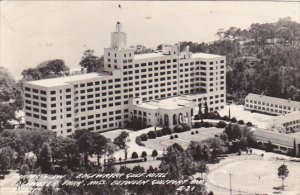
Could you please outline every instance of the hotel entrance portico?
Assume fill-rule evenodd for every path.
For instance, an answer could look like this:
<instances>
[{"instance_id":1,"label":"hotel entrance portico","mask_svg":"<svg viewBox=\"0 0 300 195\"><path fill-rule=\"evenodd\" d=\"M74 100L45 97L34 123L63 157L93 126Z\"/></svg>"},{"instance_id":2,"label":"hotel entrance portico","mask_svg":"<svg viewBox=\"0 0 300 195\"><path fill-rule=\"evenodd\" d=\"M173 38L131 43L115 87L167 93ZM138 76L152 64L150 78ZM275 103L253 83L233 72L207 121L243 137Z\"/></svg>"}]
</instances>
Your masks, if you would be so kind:
<instances>
[{"instance_id":1,"label":"hotel entrance portico","mask_svg":"<svg viewBox=\"0 0 300 195\"><path fill-rule=\"evenodd\" d=\"M141 98L134 98L130 100L130 112L132 120L136 119L141 121L143 126L151 126L170 127L172 130L176 125L185 123L191 125L193 115L196 104L192 101L186 99L186 98L178 96L178 97L167 98L160 100L155 100L144 102L142 102Z\"/></svg>"}]
</instances>

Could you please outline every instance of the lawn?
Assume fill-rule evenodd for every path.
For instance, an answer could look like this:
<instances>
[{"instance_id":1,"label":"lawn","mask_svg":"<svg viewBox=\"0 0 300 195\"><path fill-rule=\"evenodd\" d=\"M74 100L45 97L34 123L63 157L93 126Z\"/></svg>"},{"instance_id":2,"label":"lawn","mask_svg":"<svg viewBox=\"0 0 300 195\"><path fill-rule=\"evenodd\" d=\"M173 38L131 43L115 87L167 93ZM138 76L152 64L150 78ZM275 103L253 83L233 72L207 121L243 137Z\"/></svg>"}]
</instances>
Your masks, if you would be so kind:
<instances>
[{"instance_id":1,"label":"lawn","mask_svg":"<svg viewBox=\"0 0 300 195\"><path fill-rule=\"evenodd\" d=\"M178 135L178 138L170 139L170 135L166 135L161 137L157 137L156 139L148 139L148 141L144 141L145 147L151 149L161 150L165 149L175 143L176 143L180 144L183 148L187 148L190 142L193 141L199 141L214 137L216 135L217 135L221 134L224 130L223 128L219 128L211 127L209 128L201 128L193 129L189 131L180 133L174 133L171 135ZM191 134L192 130L193 132L197 131L200 133L192 135Z\"/></svg>"},{"instance_id":2,"label":"lawn","mask_svg":"<svg viewBox=\"0 0 300 195\"><path fill-rule=\"evenodd\" d=\"M228 115L229 111L229 107L230 108L231 118L234 117L238 119L236 120L244 120L245 123L250 122L260 128L268 128L268 122L266 122L274 116L260 113L252 113L252 112L248 110L244 110L244 106L242 105L238 105L232 104L230 105L226 105L225 108L219 111L219 114L222 116Z\"/></svg>"},{"instance_id":3,"label":"lawn","mask_svg":"<svg viewBox=\"0 0 300 195\"><path fill-rule=\"evenodd\" d=\"M300 163L294 163L278 161L270 160L239 160L224 165L212 171L208 175L208 180L213 184L219 186L224 187L229 189L229 173L233 174L231 178L232 182L232 189L236 190L240 190L244 192L256 193L263 194L275 194L292 195L296 195L300 193ZM286 164L289 170L289 175L285 181L285 190L281 191L277 188L281 186L281 179L278 178L277 174L277 170L279 166L283 164Z\"/></svg>"},{"instance_id":4,"label":"lawn","mask_svg":"<svg viewBox=\"0 0 300 195\"><path fill-rule=\"evenodd\" d=\"M181 133L174 133L171 135L178 135L178 138L170 139L170 135L166 135L161 137L157 137L156 139L148 139L148 141L144 141L145 147L137 145L135 141L136 136L138 136L144 133L148 133L149 131L154 130L154 126L149 128L137 131L132 131L123 129L107 132L101 134L108 138L112 140L119 135L123 131L127 131L129 134L129 140L131 141L127 142L128 147L129 145L128 152L128 157L131 157L132 152L137 152L139 156L145 150L149 156L150 154L151 156L152 150L156 149L161 157L163 150L175 143L180 144L183 148L187 148L191 140L192 141L200 141L209 138L213 137L217 134L221 134L224 130L223 128L221 129L213 127L207 128L201 128L193 129L189 131ZM120 150L115 152L114 156L117 160L120 157L124 158L124 150ZM196 130L200 133L192 135L191 136L191 132ZM157 130L162 129L157 127Z\"/></svg>"}]
</instances>

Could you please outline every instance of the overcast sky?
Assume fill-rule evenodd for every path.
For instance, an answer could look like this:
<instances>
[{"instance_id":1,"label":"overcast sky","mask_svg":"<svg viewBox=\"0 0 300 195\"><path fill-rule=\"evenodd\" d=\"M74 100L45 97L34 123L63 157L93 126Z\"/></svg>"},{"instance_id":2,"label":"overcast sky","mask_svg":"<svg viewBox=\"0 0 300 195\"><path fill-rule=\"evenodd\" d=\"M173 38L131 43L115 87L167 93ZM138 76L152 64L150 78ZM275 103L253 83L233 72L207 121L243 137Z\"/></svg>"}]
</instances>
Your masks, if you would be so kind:
<instances>
[{"instance_id":1,"label":"overcast sky","mask_svg":"<svg viewBox=\"0 0 300 195\"><path fill-rule=\"evenodd\" d=\"M8 68L11 73L18 79L23 69L35 66L43 61L51 59L63 59L70 68L77 68L84 49L94 49L98 56L103 55L103 48L110 46L110 33L114 31L116 22L120 21L123 26L123 31L127 33L128 45L142 44L148 47L154 48L161 43L175 43L179 41L192 41L199 42L216 40L215 34L220 27L226 29L232 26L240 28L247 28L253 23L259 23L276 22L279 18L289 16L295 21L300 22L300 2L180 2L155 2L151 1L145 2L123 2L111 1L107 2L95 1L22 1L0 1L0 8L1 20L0 25L0 65ZM118 8L118 2L123 8Z\"/></svg>"}]
</instances>

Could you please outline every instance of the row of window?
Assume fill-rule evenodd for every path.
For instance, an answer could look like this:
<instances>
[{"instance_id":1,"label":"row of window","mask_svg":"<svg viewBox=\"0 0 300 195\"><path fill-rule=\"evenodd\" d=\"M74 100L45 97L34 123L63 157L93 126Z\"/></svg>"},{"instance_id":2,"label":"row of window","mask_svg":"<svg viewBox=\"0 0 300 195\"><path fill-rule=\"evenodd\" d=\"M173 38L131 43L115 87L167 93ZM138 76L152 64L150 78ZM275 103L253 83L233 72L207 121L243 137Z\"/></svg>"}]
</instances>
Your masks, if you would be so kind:
<instances>
[{"instance_id":1,"label":"row of window","mask_svg":"<svg viewBox=\"0 0 300 195\"><path fill-rule=\"evenodd\" d=\"M81 88L95 86L102 84L101 85L116 83L120 83L121 81L121 79L119 78L115 78L117 79L110 79L101 81L101 82L99 81L84 83L74 85L74 87L76 90L79 86Z\"/></svg>"},{"instance_id":2,"label":"row of window","mask_svg":"<svg viewBox=\"0 0 300 195\"><path fill-rule=\"evenodd\" d=\"M260 105L264 105L268 106L282 109L283 108L284 109L291 110L291 107L287 106L280 105L274 104L272 104L264 102L259 101L251 100L246 99L246 102L248 102Z\"/></svg>"},{"instance_id":3,"label":"row of window","mask_svg":"<svg viewBox=\"0 0 300 195\"><path fill-rule=\"evenodd\" d=\"M127 53L129 54L125 53L124 52L124 57L128 57L127 56L131 57L132 55L132 53ZM117 53L113 53L112 56L117 57ZM112 53L108 52L108 56L111 56L111 54Z\"/></svg>"},{"instance_id":4,"label":"row of window","mask_svg":"<svg viewBox=\"0 0 300 195\"><path fill-rule=\"evenodd\" d=\"M134 65L123 66L123 69L127 69L143 67L147 66L148 63L148 66L161 64L169 63L173 62L177 62L177 59L172 59L174 60L168 59L170 60L164 60L157 62L159 61L149 62L146 64L147 63L136 64L133 66ZM180 67L192 65L196 64L197 65L201 64L202 65L207 65L207 62L203 61L195 61L197 62L184 63L186 64L181 63L180 66ZM175 68L178 66L175 64L174 63L173 68ZM221 60L220 62L221 64L224 63L224 60ZM210 65L213 65L213 62L209 62ZM224 65L223 65L219 68L224 68ZM218 61L214 62L217 64L218 64ZM169 67L170 69L170 66Z\"/></svg>"},{"instance_id":5,"label":"row of window","mask_svg":"<svg viewBox=\"0 0 300 195\"><path fill-rule=\"evenodd\" d=\"M299 124L300 122L300 120L297 120L288 122L281 124L285 127L290 125Z\"/></svg>"}]
</instances>

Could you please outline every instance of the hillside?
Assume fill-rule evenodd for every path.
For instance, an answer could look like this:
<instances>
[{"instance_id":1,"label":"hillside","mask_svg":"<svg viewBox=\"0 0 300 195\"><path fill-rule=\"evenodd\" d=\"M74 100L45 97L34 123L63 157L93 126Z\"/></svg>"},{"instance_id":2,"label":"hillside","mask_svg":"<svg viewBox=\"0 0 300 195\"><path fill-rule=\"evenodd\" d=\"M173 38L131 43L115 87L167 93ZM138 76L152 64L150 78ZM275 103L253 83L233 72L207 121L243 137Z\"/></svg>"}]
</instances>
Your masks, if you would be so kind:
<instances>
[{"instance_id":1,"label":"hillside","mask_svg":"<svg viewBox=\"0 0 300 195\"><path fill-rule=\"evenodd\" d=\"M232 99L242 103L245 96L249 93L262 93L266 95L283 98L290 98L294 100L300 101L300 24L292 21L288 18L284 18L275 23L257 24L253 24L247 29L240 29L232 27L225 31L220 29L217 33L220 39L210 44L203 43L181 42L181 48L185 48L188 44L191 52L202 52L219 54L227 56L227 85L228 99Z\"/></svg>"}]
</instances>

